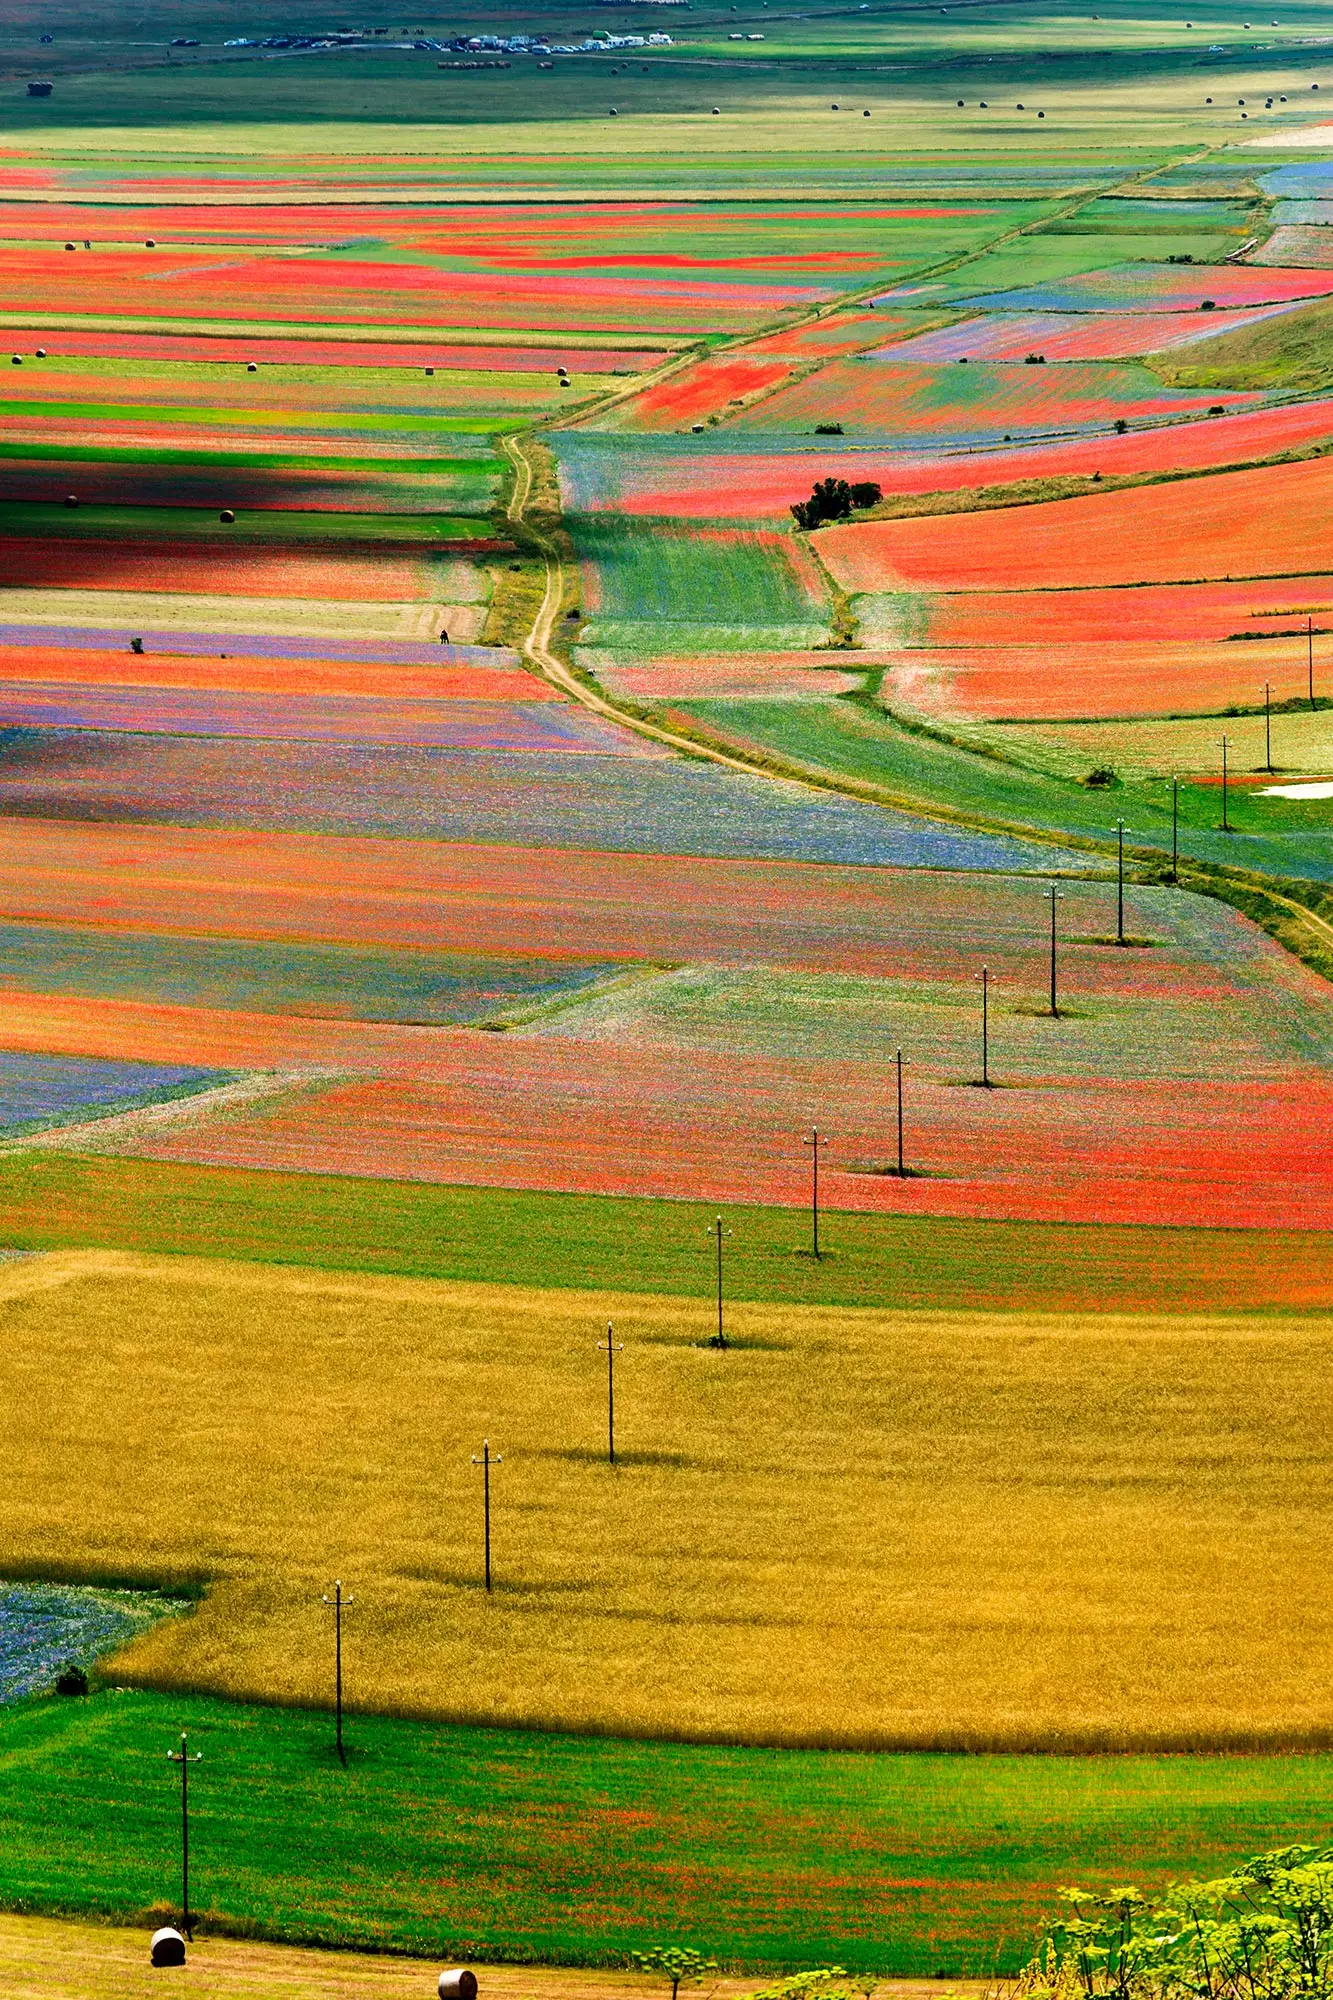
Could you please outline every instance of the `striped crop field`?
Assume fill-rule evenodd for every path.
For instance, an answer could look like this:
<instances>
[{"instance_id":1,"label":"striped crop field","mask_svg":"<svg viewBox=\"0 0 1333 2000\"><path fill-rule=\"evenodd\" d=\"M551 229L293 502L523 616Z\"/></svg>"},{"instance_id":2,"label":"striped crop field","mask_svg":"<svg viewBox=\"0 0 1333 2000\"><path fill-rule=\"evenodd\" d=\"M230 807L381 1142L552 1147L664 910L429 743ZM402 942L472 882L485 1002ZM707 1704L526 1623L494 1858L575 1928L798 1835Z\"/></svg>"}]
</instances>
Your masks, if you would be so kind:
<instances>
[{"instance_id":1,"label":"striped crop field","mask_svg":"<svg viewBox=\"0 0 1333 2000\"><path fill-rule=\"evenodd\" d=\"M459 648L404 648L425 655L422 661L323 659L315 655L298 659L233 653L202 655L145 648L144 654L95 647L40 645L29 640L20 645L0 642L0 700L10 687L37 684L51 689L166 690L206 690L242 695L360 697L404 701L558 702L564 699L550 684L521 669L498 649L469 649L483 656L475 662L458 660Z\"/></svg>"},{"instance_id":2,"label":"striped crop field","mask_svg":"<svg viewBox=\"0 0 1333 2000\"><path fill-rule=\"evenodd\" d=\"M575 524L575 542L581 558L588 644L622 654L693 651L724 647L740 652L809 647L826 635L825 586L809 553L795 538L762 531L690 530L609 521L600 516Z\"/></svg>"},{"instance_id":3,"label":"striped crop field","mask_svg":"<svg viewBox=\"0 0 1333 2000\"><path fill-rule=\"evenodd\" d=\"M1101 643L1112 641L1217 642L1276 638L1293 622L1297 602L1324 613L1333 608L1333 574L1303 576L1295 595L1280 582L1221 582L1135 586L1112 589L1009 591L990 593L969 591L925 597L917 611L924 618L925 643L935 646L979 648L994 645Z\"/></svg>"},{"instance_id":4,"label":"striped crop field","mask_svg":"<svg viewBox=\"0 0 1333 2000\"><path fill-rule=\"evenodd\" d=\"M1253 262L1259 266L1280 265L1322 270L1333 268L1333 238L1326 226L1282 225L1277 227L1267 241L1253 253Z\"/></svg>"},{"instance_id":5,"label":"striped crop field","mask_svg":"<svg viewBox=\"0 0 1333 2000\"><path fill-rule=\"evenodd\" d=\"M1091 360L1043 368L1005 362L914 364L891 347L878 356L834 362L729 417L729 427L742 430L808 429L818 422L841 422L848 428L899 437L908 442L935 439L957 445L995 441L1007 432L1035 433L1109 428L1116 420L1161 419L1204 412L1216 397L1211 393L1166 391L1146 369ZM1250 396L1231 399L1244 405Z\"/></svg>"},{"instance_id":6,"label":"striped crop field","mask_svg":"<svg viewBox=\"0 0 1333 2000\"><path fill-rule=\"evenodd\" d=\"M486 1037L441 1047L439 1075L342 1081L220 1118L203 1115L134 1137L87 1140L146 1158L257 1171L337 1173L370 1178L802 1207L809 1199L809 1165L800 1140L814 1122L839 1131L841 1156L820 1166L823 1197L833 1208L926 1215L1231 1228L1326 1229L1333 1225L1329 1134L1333 1083L1326 1075L1223 1083L1183 1096L1179 1081L1083 1080L1061 1074L990 1092L964 1090L968 1073L913 1086L913 1181L895 1177L893 1065L798 1064L788 1059L598 1045L595 1064L580 1044Z\"/></svg>"},{"instance_id":7,"label":"striped crop field","mask_svg":"<svg viewBox=\"0 0 1333 2000\"><path fill-rule=\"evenodd\" d=\"M226 550L184 548L148 539L101 541L85 536L73 541L11 537L0 539L0 611L13 590L147 591L175 595L304 598L324 601L447 602L481 594L469 564L387 549L381 552L247 546L243 543Z\"/></svg>"},{"instance_id":8,"label":"striped crop field","mask_svg":"<svg viewBox=\"0 0 1333 2000\"><path fill-rule=\"evenodd\" d=\"M1206 768L1217 769L1219 714L1262 708L1266 682L1274 704L1305 696L1307 669L1304 640L1287 639L1242 646L1203 642L1111 638L1048 642L1034 636L1021 643L988 642L894 653L880 690L894 711L1018 721L1045 719L1084 722L1105 718L1205 716L1210 747ZM1301 768L1322 770L1331 760L1323 725L1304 749ZM1015 623L1020 622L1022 606L1033 605L1032 634L1040 632L1043 593L1029 593L1015 599ZM1120 768L1114 757L1090 760Z\"/></svg>"},{"instance_id":9,"label":"striped crop field","mask_svg":"<svg viewBox=\"0 0 1333 2000\"><path fill-rule=\"evenodd\" d=\"M698 441L654 439L652 447L613 457L599 437L564 431L555 440L567 503L582 512L743 521L786 520L791 501L807 493L813 480L826 474L878 481L886 495L960 491L1063 476L1132 476L1226 468L1322 444L1333 435L1333 400L1325 396L1274 408L1246 409L1227 400L1225 417L1206 416L1130 431L1007 445L1001 439L970 448L960 441L935 442L915 436L899 447L876 439L782 436L776 444L728 425Z\"/></svg>"},{"instance_id":10,"label":"striped crop field","mask_svg":"<svg viewBox=\"0 0 1333 2000\"><path fill-rule=\"evenodd\" d=\"M1292 308L1286 303L1193 317L1171 312L1112 314L1047 311L1010 311L979 314L937 330L919 333L889 347L882 358L918 364L949 362L1024 362L1029 353L1040 353L1047 363L1127 360L1245 328Z\"/></svg>"},{"instance_id":11,"label":"striped crop field","mask_svg":"<svg viewBox=\"0 0 1333 2000\"><path fill-rule=\"evenodd\" d=\"M245 369L252 360L259 367L283 366L302 370L346 369L388 371L446 370L553 374L562 366L580 375L621 375L648 372L668 360L670 349L590 348L577 342L555 346L525 342L504 345L366 338L330 339L315 335L298 337L202 335L130 332L114 325L93 331L75 327L6 329L11 346L29 359L41 345L50 360L77 357L158 365L154 373L176 362Z\"/></svg>"},{"instance_id":12,"label":"striped crop field","mask_svg":"<svg viewBox=\"0 0 1333 2000\"><path fill-rule=\"evenodd\" d=\"M571 702L409 697L360 693L353 696L176 688L49 685L9 681L0 685L0 727L12 732L125 732L137 737L217 738L306 745L395 746L522 754L538 753L653 758L661 755L645 742ZM78 748L65 745L66 754L77 760Z\"/></svg>"},{"instance_id":13,"label":"striped crop field","mask_svg":"<svg viewBox=\"0 0 1333 2000\"><path fill-rule=\"evenodd\" d=\"M850 591L935 590L1051 589L1246 577L1267 580L1323 574L1333 520L1333 464L1323 461L1251 470L983 514L832 527L820 536L821 553L837 581Z\"/></svg>"},{"instance_id":14,"label":"striped crop field","mask_svg":"<svg viewBox=\"0 0 1333 2000\"><path fill-rule=\"evenodd\" d=\"M733 404L772 389L790 374L789 361L742 352L734 356L708 357L684 372L649 387L596 422L598 430L660 431L677 429L708 418L728 415Z\"/></svg>"},{"instance_id":15,"label":"striped crop field","mask_svg":"<svg viewBox=\"0 0 1333 2000\"><path fill-rule=\"evenodd\" d=\"M308 743L51 729L15 732L0 770L0 818L273 833L281 831L414 842L451 842L897 866L1000 870L1049 867L1049 850L1015 837L888 811L860 800L683 759L616 724L608 724L601 755L574 754L565 746L527 753L353 742ZM500 715L496 733L508 733L513 718Z\"/></svg>"},{"instance_id":16,"label":"striped crop field","mask_svg":"<svg viewBox=\"0 0 1333 2000\"><path fill-rule=\"evenodd\" d=\"M994 309L1100 313L1194 313L1277 304L1323 296L1333 289L1333 273L1279 268L1266 269L1237 264L1199 268L1168 268L1159 264L1139 264L1089 272L989 296L977 296L956 302Z\"/></svg>"},{"instance_id":17,"label":"striped crop field","mask_svg":"<svg viewBox=\"0 0 1333 2000\"><path fill-rule=\"evenodd\" d=\"M1132 891L1129 922L1157 943L1124 955L1101 942L1113 922L1113 889L1066 884L1065 1020L1040 1019L1046 964L1035 884L889 872L743 865L559 853L438 848L411 889L394 843L104 832L104 866L89 869L82 830L13 825L8 845L44 860L13 871L37 889L0 945L10 1042L111 1061L129 1047L195 1065L346 1077L251 1110L102 1141L158 1158L299 1172L799 1205L806 1180L795 1138L814 1118L839 1133L825 1185L835 1207L915 1213L1321 1228L1327 1174L1318 1121L1326 1115L1333 1063L1316 981L1230 912L1164 891ZM498 1039L395 1030L397 999L431 983L427 960L406 987L403 952L521 954L537 998L545 962L647 974ZM913 1142L926 1177L902 1183L883 1172L894 1076L883 1054L897 1042L911 1051ZM984 952L998 983L991 1056L1000 1094L967 1091L978 1056L974 968ZM329 948L350 950L345 1002L383 1025L318 1026L295 1016L326 1013L310 963L330 980ZM1228 1046L1227 1080L1200 1097L1178 1132L1166 1116L1182 1079L1212 1075L1219 1036ZM230 932L233 945L154 946L192 930L205 878L212 933ZM1219 1182L1209 1162L1233 1143L1245 1164ZM101 913L98 929L71 935L91 903Z\"/></svg>"},{"instance_id":18,"label":"striped crop field","mask_svg":"<svg viewBox=\"0 0 1333 2000\"><path fill-rule=\"evenodd\" d=\"M858 690L864 683L864 671L830 666L828 652L757 654L718 654L618 662L592 648L580 649L580 663L596 673L600 686L632 700L653 702L736 697L820 700Z\"/></svg>"}]
</instances>

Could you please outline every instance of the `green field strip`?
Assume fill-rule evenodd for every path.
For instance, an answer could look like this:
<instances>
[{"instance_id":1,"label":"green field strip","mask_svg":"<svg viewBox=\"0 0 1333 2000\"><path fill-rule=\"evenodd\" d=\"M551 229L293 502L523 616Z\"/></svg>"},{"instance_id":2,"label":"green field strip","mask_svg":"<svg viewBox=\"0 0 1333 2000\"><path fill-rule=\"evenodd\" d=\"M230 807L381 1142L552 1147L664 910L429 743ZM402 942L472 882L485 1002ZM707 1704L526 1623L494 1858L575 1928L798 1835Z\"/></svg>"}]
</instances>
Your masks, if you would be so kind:
<instances>
[{"instance_id":1,"label":"green field strip","mask_svg":"<svg viewBox=\"0 0 1333 2000\"><path fill-rule=\"evenodd\" d=\"M336 1760L331 1716L125 1688L79 1700L35 1699L0 1714L0 1905L151 1927L178 1909L179 1789L163 1760L184 1729L203 1759L190 1783L191 1893L203 1929L305 1943L521 1962L618 1964L663 1934L739 1970L836 1964L885 1974L986 1976L1015 1970L1028 1955L1063 1882L1101 1889L1129 1880L1150 1893L1171 1879L1220 1875L1241 1855L1324 1836L1333 1759L1326 1755L1061 1757L819 1754L477 1730L350 1714L347 1769ZM355 1710L356 1618L344 1627L346 1686Z\"/></svg>"},{"instance_id":2,"label":"green field strip","mask_svg":"<svg viewBox=\"0 0 1333 2000\"><path fill-rule=\"evenodd\" d=\"M28 1250L96 1247L564 1289L583 1288L706 1299L713 1284L707 1230L717 1205L432 1185L188 1166L148 1161L42 1153L0 1158L0 1247ZM807 1255L804 1213L750 1205L729 1210L728 1292L751 1301L896 1307L906 1310L1255 1310L1333 1306L1333 1272L1326 1236L1318 1232L1235 1231L1119 1225L1004 1222L830 1212L826 1255L817 1265Z\"/></svg>"},{"instance_id":3,"label":"green field strip","mask_svg":"<svg viewBox=\"0 0 1333 2000\"><path fill-rule=\"evenodd\" d=\"M496 458L431 458L371 457L273 452L187 451L168 447L134 446L100 447L13 441L0 437L0 465L6 460L69 463L149 465L198 469L292 470L312 472L359 471L382 475L475 476L479 483L506 470L508 461Z\"/></svg>"},{"instance_id":4,"label":"green field strip","mask_svg":"<svg viewBox=\"0 0 1333 2000\"><path fill-rule=\"evenodd\" d=\"M325 431L496 434L522 428L532 420L530 413L473 413L449 417L411 413L396 415L356 411L304 411L287 414L274 411L170 405L111 404L7 400L0 404L0 413L6 418L57 419L110 426L119 423L156 423L214 428L267 426L286 435L303 428L319 433Z\"/></svg>"},{"instance_id":5,"label":"green field strip","mask_svg":"<svg viewBox=\"0 0 1333 2000\"><path fill-rule=\"evenodd\" d=\"M248 501L224 537L233 544L255 539L306 542L329 541L373 542L377 544L494 541L497 526L488 516L324 513L265 507ZM199 509L123 504L81 504L76 510L53 504L0 501L0 531L28 536L47 534L62 540L155 537L206 541L216 547L220 540L217 510L212 507Z\"/></svg>"}]
</instances>

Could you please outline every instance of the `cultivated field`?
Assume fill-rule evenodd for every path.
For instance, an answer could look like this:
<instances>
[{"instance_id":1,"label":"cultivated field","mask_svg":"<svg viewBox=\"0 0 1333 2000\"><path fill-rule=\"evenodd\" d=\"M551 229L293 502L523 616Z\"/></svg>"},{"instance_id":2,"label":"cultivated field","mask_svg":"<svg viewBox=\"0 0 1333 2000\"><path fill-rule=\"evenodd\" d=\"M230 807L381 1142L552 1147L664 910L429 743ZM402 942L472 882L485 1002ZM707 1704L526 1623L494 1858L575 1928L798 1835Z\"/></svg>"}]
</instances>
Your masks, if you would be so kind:
<instances>
[{"instance_id":1,"label":"cultivated field","mask_svg":"<svg viewBox=\"0 0 1333 2000\"><path fill-rule=\"evenodd\" d=\"M328 7L347 44L297 47L230 0L21 9L0 0L0 316L10 343L0 419L0 1575L184 1588L192 1608L134 1641L83 1703L38 1693L0 1712L0 1906L140 1922L175 1908L174 1735L198 1735L198 1901L214 1927L184 1980L198 1992L395 1990L427 1969L279 1962L216 1929L353 1949L606 1965L667 1934L733 1966L972 1974L1016 1966L1059 1881L1161 1880L1318 1831L1333 1732L1325 1675L1333 977L1333 254L1333 59L1311 11L1249 21L1235 0L1194 24L1131 0L1093 16L760 5L521 17L551 44L496 46L520 18L491 4L392 28ZM38 1945L51 1990L135 1990L128 1945L0 1924L0 1996ZM344 1639L352 1762L333 1757L328 1587L353 1590ZM513 1974L495 2000L611 2000L611 1987ZM479 1447L492 1443L494 1592L483 1589ZM617 1340L617 1464L605 1463L607 1324ZM718 1244L728 1348L714 1347Z\"/></svg>"},{"instance_id":2,"label":"cultivated field","mask_svg":"<svg viewBox=\"0 0 1333 2000\"><path fill-rule=\"evenodd\" d=\"M1323 1741L1330 1727L1321 1671L1327 1624L1318 1564L1323 1481L1310 1475L1329 1333L1324 1320L974 1319L735 1306L728 1352L710 1348L706 1305L592 1293L540 1294L84 1254L16 1265L4 1279L8 1399L3 1530L11 1571L212 1583L196 1614L160 1625L110 1669L115 1679L303 1704L328 1698L322 1589L338 1573L359 1593L346 1656L354 1705L419 1717L792 1744L1006 1747L1214 1747ZM505 1456L492 1481L495 1593L480 1588L480 1492L469 1454L485 1435ZM610 1319L621 1340L618 1472L605 1464L605 1374L595 1343Z\"/></svg>"}]
</instances>

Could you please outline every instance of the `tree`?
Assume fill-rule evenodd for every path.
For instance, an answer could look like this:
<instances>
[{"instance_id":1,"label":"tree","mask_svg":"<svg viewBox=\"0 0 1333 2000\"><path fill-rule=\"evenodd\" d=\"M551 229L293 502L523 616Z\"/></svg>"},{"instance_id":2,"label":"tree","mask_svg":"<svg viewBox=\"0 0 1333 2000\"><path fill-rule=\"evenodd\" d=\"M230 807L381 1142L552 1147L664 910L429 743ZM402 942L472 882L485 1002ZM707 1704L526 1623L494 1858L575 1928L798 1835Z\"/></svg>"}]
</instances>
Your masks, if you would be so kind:
<instances>
[{"instance_id":1,"label":"tree","mask_svg":"<svg viewBox=\"0 0 1333 2000\"><path fill-rule=\"evenodd\" d=\"M817 482L808 501L793 503L791 511L799 527L805 530L817 528L826 521L847 519L855 508L875 505L883 495L877 483L868 481L851 484L842 478L828 477Z\"/></svg>"},{"instance_id":2,"label":"tree","mask_svg":"<svg viewBox=\"0 0 1333 2000\"><path fill-rule=\"evenodd\" d=\"M676 2000L681 1983L700 1984L705 1973L718 1971L716 1961L704 1958L697 1950L672 1944L655 1943L645 1951L632 1951L631 1957L636 1968L644 1973L661 1975L671 1982L672 2000Z\"/></svg>"}]
</instances>

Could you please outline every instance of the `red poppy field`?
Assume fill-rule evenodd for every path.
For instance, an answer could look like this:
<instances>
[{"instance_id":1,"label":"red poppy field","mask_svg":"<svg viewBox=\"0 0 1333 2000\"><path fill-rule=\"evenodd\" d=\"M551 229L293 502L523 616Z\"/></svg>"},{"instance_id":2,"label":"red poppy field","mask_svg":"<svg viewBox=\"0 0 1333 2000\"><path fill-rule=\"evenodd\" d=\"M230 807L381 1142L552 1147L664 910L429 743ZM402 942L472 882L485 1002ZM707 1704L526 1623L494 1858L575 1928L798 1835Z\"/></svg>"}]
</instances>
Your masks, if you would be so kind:
<instances>
[{"instance_id":1,"label":"red poppy field","mask_svg":"<svg viewBox=\"0 0 1333 2000\"><path fill-rule=\"evenodd\" d=\"M1317 462L1258 469L996 512L834 527L821 536L821 551L837 581L850 591L1048 589L1215 579L1307 577L1324 573L1333 525L1333 464Z\"/></svg>"},{"instance_id":2,"label":"red poppy field","mask_svg":"<svg viewBox=\"0 0 1333 2000\"><path fill-rule=\"evenodd\" d=\"M1029 643L989 643L893 653L881 690L892 705L923 713L1018 721L1219 715L1236 706L1246 712L1262 707L1264 682L1269 682L1274 703L1302 696L1307 683L1304 638L1241 646L1104 638L1077 643L1036 639ZM1015 623L1021 622L1021 606L1040 597L1035 593L1016 600ZM1040 628L1039 611L1033 620L1034 631Z\"/></svg>"}]
</instances>

